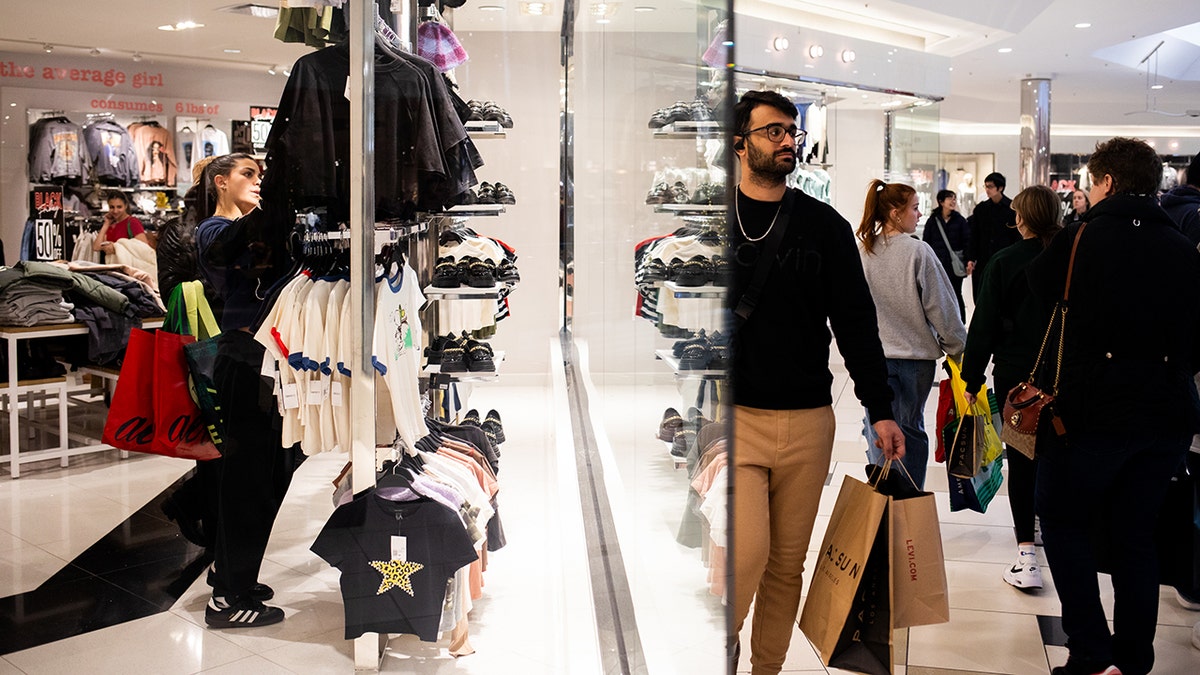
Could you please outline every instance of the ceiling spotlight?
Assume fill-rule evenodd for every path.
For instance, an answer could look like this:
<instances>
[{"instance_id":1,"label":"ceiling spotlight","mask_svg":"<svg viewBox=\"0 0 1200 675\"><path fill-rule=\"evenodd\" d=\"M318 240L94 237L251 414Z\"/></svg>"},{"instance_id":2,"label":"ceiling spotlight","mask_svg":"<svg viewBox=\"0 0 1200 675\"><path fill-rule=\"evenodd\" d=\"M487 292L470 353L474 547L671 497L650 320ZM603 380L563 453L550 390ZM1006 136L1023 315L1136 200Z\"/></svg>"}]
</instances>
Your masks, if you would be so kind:
<instances>
[{"instance_id":1,"label":"ceiling spotlight","mask_svg":"<svg viewBox=\"0 0 1200 675\"><path fill-rule=\"evenodd\" d=\"M856 54L853 50L847 49L842 51L840 56L841 60L845 63L851 63L855 61L856 57Z\"/></svg>"},{"instance_id":2,"label":"ceiling spotlight","mask_svg":"<svg viewBox=\"0 0 1200 675\"><path fill-rule=\"evenodd\" d=\"M132 56L132 60L135 62L140 62L143 58L143 56L139 53L141 52L134 52Z\"/></svg>"},{"instance_id":3,"label":"ceiling spotlight","mask_svg":"<svg viewBox=\"0 0 1200 675\"><path fill-rule=\"evenodd\" d=\"M522 14L534 16L539 16L549 14L549 3L538 1L531 1L529 2L522 2L520 5L520 10Z\"/></svg>"},{"instance_id":4,"label":"ceiling spotlight","mask_svg":"<svg viewBox=\"0 0 1200 675\"><path fill-rule=\"evenodd\" d=\"M773 47L776 51L784 51L788 49L790 45L789 40L785 37L781 37L774 38L772 43Z\"/></svg>"},{"instance_id":5,"label":"ceiling spotlight","mask_svg":"<svg viewBox=\"0 0 1200 675\"><path fill-rule=\"evenodd\" d=\"M205 24L199 23L189 20L185 20L172 25L170 24L157 26L159 30L168 31L180 31L204 27Z\"/></svg>"},{"instance_id":6,"label":"ceiling spotlight","mask_svg":"<svg viewBox=\"0 0 1200 675\"><path fill-rule=\"evenodd\" d=\"M635 6L634 9L635 12L649 12L656 11L656 7L652 6Z\"/></svg>"},{"instance_id":7,"label":"ceiling spotlight","mask_svg":"<svg viewBox=\"0 0 1200 675\"><path fill-rule=\"evenodd\" d=\"M289 77L290 77L291 73L290 65L282 68L282 72L284 76Z\"/></svg>"},{"instance_id":8,"label":"ceiling spotlight","mask_svg":"<svg viewBox=\"0 0 1200 675\"><path fill-rule=\"evenodd\" d=\"M277 68L274 64L267 69L267 72L271 75L276 75L277 73Z\"/></svg>"},{"instance_id":9,"label":"ceiling spotlight","mask_svg":"<svg viewBox=\"0 0 1200 675\"><path fill-rule=\"evenodd\" d=\"M809 56L814 59L819 58L824 55L824 50L822 46L818 44L814 44L809 47L808 52Z\"/></svg>"},{"instance_id":10,"label":"ceiling spotlight","mask_svg":"<svg viewBox=\"0 0 1200 675\"><path fill-rule=\"evenodd\" d=\"M1007 54L1005 53L1010 53L1014 50L1013 49L1009 47L998 48L998 53Z\"/></svg>"},{"instance_id":11,"label":"ceiling spotlight","mask_svg":"<svg viewBox=\"0 0 1200 675\"><path fill-rule=\"evenodd\" d=\"M237 54L241 53L242 49L223 49L224 53L231 54Z\"/></svg>"},{"instance_id":12,"label":"ceiling spotlight","mask_svg":"<svg viewBox=\"0 0 1200 675\"><path fill-rule=\"evenodd\" d=\"M1155 90L1159 90L1163 89L1164 85L1159 83L1157 83L1150 86L1150 89Z\"/></svg>"},{"instance_id":13,"label":"ceiling spotlight","mask_svg":"<svg viewBox=\"0 0 1200 675\"><path fill-rule=\"evenodd\" d=\"M505 7L497 5L482 5L477 8L481 11L489 11L493 12L498 11L503 11Z\"/></svg>"},{"instance_id":14,"label":"ceiling spotlight","mask_svg":"<svg viewBox=\"0 0 1200 675\"><path fill-rule=\"evenodd\" d=\"M96 57L100 56L102 51L98 48L94 48L89 51L91 56Z\"/></svg>"},{"instance_id":15,"label":"ceiling spotlight","mask_svg":"<svg viewBox=\"0 0 1200 675\"><path fill-rule=\"evenodd\" d=\"M43 47L43 51L47 53L52 53L53 49L53 46L49 44L44 44Z\"/></svg>"},{"instance_id":16,"label":"ceiling spotlight","mask_svg":"<svg viewBox=\"0 0 1200 675\"><path fill-rule=\"evenodd\" d=\"M1091 23L1083 22L1074 25L1074 28L1080 29L1084 29L1089 28L1093 25Z\"/></svg>"}]
</instances>

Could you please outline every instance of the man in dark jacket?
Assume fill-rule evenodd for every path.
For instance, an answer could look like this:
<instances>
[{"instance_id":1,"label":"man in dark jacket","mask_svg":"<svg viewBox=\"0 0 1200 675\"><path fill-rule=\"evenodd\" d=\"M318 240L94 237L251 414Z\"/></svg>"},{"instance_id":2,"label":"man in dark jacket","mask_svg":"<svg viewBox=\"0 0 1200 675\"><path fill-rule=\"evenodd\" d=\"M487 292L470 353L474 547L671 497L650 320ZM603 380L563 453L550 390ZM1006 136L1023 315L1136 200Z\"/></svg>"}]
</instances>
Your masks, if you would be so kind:
<instances>
[{"instance_id":1,"label":"man in dark jacket","mask_svg":"<svg viewBox=\"0 0 1200 675\"><path fill-rule=\"evenodd\" d=\"M1066 432L1066 445L1039 446L1036 503L1047 555L1060 601L1070 656L1067 665L1052 671L1069 675L1099 673L1114 665L1125 675L1146 675L1153 667L1159 592L1158 563L1154 537L1155 525L1169 482L1181 464L1197 425L1198 413L1190 387L1200 360L1200 294L1180 290L1200 288L1200 255L1158 204L1155 196L1163 165L1153 149L1139 139L1115 138L1098 145L1088 162L1092 205L1081 224L1067 226L1030 266L1030 287L1049 305L1063 298L1072 246L1079 240L1070 281L1061 377L1056 407ZM1100 600L1092 542L1093 522L1100 523L1115 594L1114 629L1111 633Z\"/></svg>"},{"instance_id":2,"label":"man in dark jacket","mask_svg":"<svg viewBox=\"0 0 1200 675\"><path fill-rule=\"evenodd\" d=\"M1184 235L1195 245L1200 245L1200 154L1196 154L1185 171L1185 184L1173 188L1161 197L1160 202L1163 208L1179 226Z\"/></svg>"},{"instance_id":3,"label":"man in dark jacket","mask_svg":"<svg viewBox=\"0 0 1200 675\"><path fill-rule=\"evenodd\" d=\"M775 256L767 259L769 274L748 317L736 328L732 369L734 454L734 623L739 631L754 599L751 661L754 673L780 673L797 620L805 558L831 460L835 428L829 364L831 328L854 384L854 394L868 410L884 456L895 460L904 456L904 437L892 415L892 396L873 303L849 223L827 204L792 189L790 214L784 207L789 194L785 178L795 169L797 146L805 134L796 127L797 108L786 98L772 91L751 91L735 106L734 150L741 163L741 180L736 196L737 225L729 227L734 280L729 299L735 309L747 294L770 236L783 234ZM736 660L738 643L733 643L732 660Z\"/></svg>"},{"instance_id":4,"label":"man in dark jacket","mask_svg":"<svg viewBox=\"0 0 1200 675\"><path fill-rule=\"evenodd\" d=\"M994 172L985 177L984 186L988 199L977 205L968 221L970 234L966 250L967 272L972 278L972 298L977 299L983 281L987 263L994 253L1022 239L1016 229L1015 214L1011 207L1011 199L1005 196L1006 179L1001 173Z\"/></svg>"}]
</instances>

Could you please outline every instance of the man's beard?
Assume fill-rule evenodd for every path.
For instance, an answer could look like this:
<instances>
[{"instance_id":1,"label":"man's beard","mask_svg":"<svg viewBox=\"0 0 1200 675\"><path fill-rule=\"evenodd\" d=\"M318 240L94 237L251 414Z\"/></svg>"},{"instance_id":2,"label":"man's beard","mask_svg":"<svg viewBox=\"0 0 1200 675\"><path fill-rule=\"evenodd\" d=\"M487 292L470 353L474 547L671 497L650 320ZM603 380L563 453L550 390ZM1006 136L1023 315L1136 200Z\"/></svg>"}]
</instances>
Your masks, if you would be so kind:
<instances>
[{"instance_id":1,"label":"man's beard","mask_svg":"<svg viewBox=\"0 0 1200 675\"><path fill-rule=\"evenodd\" d=\"M783 150L769 154L760 150L754 145L748 143L748 163L750 171L754 177L765 182L778 183L783 181L795 168L795 156L794 151Z\"/></svg>"}]
</instances>

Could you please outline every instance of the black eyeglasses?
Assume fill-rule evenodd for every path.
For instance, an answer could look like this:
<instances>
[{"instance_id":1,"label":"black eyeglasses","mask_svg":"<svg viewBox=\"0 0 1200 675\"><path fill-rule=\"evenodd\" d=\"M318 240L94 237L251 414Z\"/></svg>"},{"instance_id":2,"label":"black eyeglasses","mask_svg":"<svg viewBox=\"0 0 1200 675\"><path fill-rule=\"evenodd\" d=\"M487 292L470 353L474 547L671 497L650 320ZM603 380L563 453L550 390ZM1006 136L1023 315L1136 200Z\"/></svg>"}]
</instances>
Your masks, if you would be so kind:
<instances>
[{"instance_id":1,"label":"black eyeglasses","mask_svg":"<svg viewBox=\"0 0 1200 675\"><path fill-rule=\"evenodd\" d=\"M769 141L773 143L777 143L783 140L784 136L790 136L798 145L806 137L807 133L794 124L786 127L779 123L772 123L761 127L745 131L740 135L744 136L761 131L766 131L766 136Z\"/></svg>"}]
</instances>

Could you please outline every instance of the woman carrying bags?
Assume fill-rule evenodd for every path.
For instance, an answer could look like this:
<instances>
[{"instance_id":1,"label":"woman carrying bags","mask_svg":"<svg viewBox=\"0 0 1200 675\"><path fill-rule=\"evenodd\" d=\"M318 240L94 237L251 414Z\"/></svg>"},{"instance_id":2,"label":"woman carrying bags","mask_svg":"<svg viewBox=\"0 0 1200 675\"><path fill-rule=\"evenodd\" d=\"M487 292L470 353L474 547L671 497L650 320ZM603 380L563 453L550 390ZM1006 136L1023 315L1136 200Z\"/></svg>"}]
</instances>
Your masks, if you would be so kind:
<instances>
[{"instance_id":1,"label":"woman carrying bags","mask_svg":"<svg viewBox=\"0 0 1200 675\"><path fill-rule=\"evenodd\" d=\"M950 281L932 249L914 235L920 216L917 193L911 186L874 179L868 188L862 220L856 233L860 241L860 256L875 305L879 330L893 396L893 414L905 437L906 453L902 461L918 487L923 489L929 455L929 444L924 425L924 407L934 381L936 361L945 354L958 356L963 351L966 335ZM873 464L883 464L883 455L874 445L875 438L869 413L863 430L868 442L867 457Z\"/></svg>"},{"instance_id":2,"label":"woman carrying bags","mask_svg":"<svg viewBox=\"0 0 1200 675\"><path fill-rule=\"evenodd\" d=\"M265 348L248 332L263 303L255 293L256 283L243 217L258 208L261 173L258 162L250 155L237 153L216 157L204 168L197 206L200 221L196 235L200 274L224 304L213 378L222 413L225 435L222 439L214 561L207 578L213 589L204 617L209 628L238 628L268 625L284 620L283 610L262 604L273 597L273 589L257 581L270 532L296 463L296 447L282 448L279 413L272 392L272 381L261 374Z\"/></svg>"},{"instance_id":3,"label":"woman carrying bags","mask_svg":"<svg viewBox=\"0 0 1200 675\"><path fill-rule=\"evenodd\" d=\"M950 190L940 190L937 194L938 207L925 223L923 239L932 248L948 277L957 299L962 320L966 320L964 299L962 293L963 281L967 274L966 265L963 254L969 239L969 226L967 221L957 210L957 194Z\"/></svg>"},{"instance_id":4,"label":"woman carrying bags","mask_svg":"<svg viewBox=\"0 0 1200 675\"><path fill-rule=\"evenodd\" d=\"M1020 192L1012 201L1021 241L1003 249L991 259L983 280L969 330L962 368L969 403L975 404L975 395L985 383L985 371L989 362L994 360L993 389L999 402L1032 371L1047 322L1047 308L1035 301L1027 277L1027 267L1047 246L1060 229L1060 198L1046 186L1033 186ZM1007 455L1009 487L1008 492L1018 547L1017 562L1003 573L1003 580L1018 589L1041 589L1043 584L1034 541L1035 527L1034 496L1036 461L1010 449Z\"/></svg>"}]
</instances>

